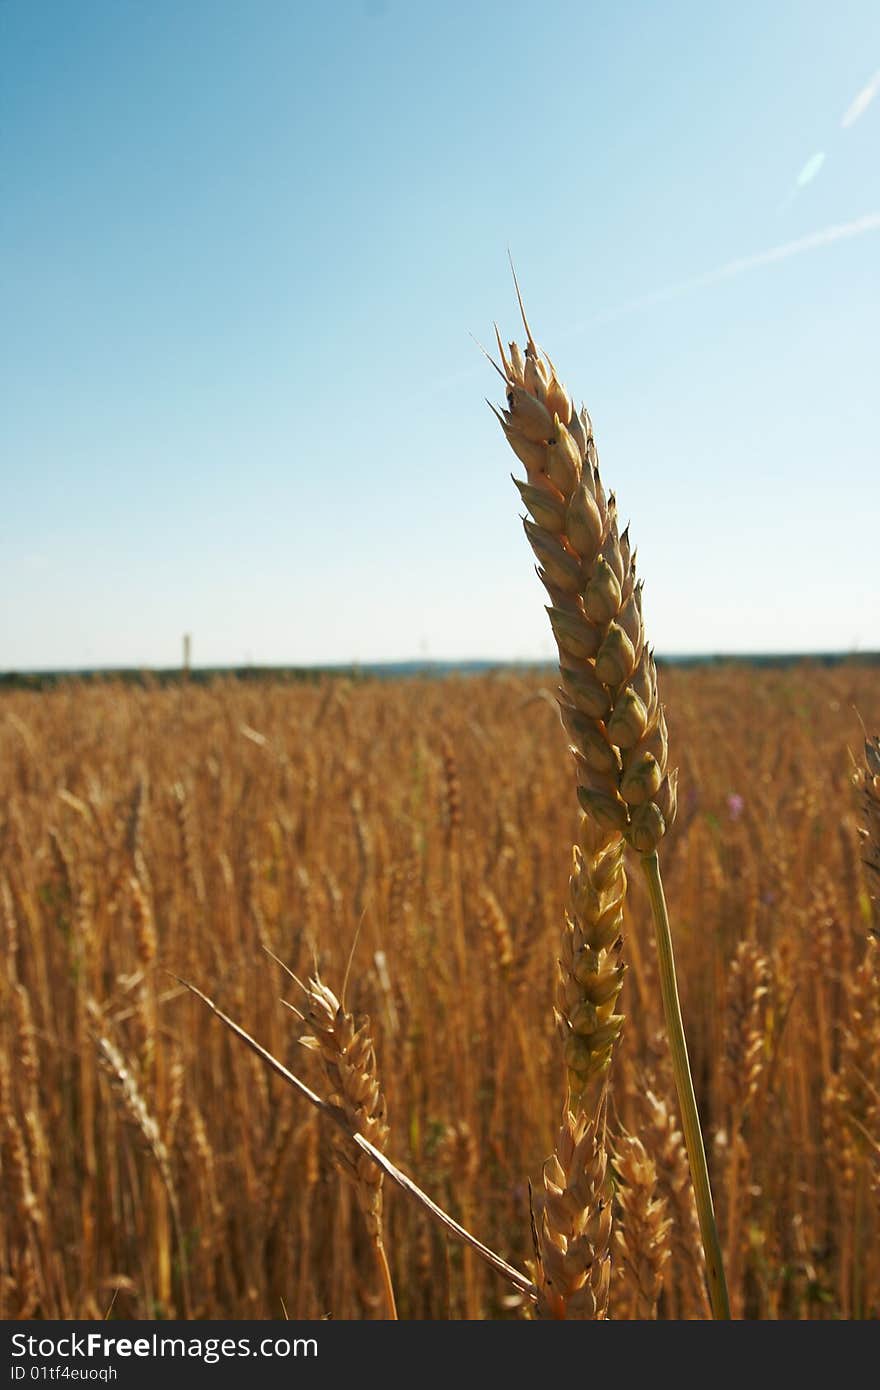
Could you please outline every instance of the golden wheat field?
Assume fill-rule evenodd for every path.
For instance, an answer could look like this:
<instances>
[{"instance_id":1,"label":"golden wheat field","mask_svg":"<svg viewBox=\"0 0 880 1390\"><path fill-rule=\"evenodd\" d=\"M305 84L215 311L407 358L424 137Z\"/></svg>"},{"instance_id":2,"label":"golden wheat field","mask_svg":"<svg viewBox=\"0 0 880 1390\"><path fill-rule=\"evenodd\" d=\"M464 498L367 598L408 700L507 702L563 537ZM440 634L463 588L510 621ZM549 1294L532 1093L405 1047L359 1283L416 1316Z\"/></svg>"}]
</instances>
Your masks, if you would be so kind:
<instances>
[{"instance_id":1,"label":"golden wheat field","mask_svg":"<svg viewBox=\"0 0 880 1390\"><path fill-rule=\"evenodd\" d=\"M552 1007L577 813L574 776L549 671L440 679L82 683L0 695L0 1094L3 1212L0 1228L0 1317L115 1318L384 1318L385 1295L357 1185L344 1180L332 1128L174 977L192 981L323 1097L329 1089L320 1049L299 1044L318 1025L306 995L266 950L304 982L318 975L353 1016L369 1015L371 1104L388 1128L386 1153L453 1217L528 1277L535 1256L529 1198L557 1136L566 1077ZM880 1315L880 979L863 866L852 758L862 756L861 725L880 726L880 667L856 663L764 669L732 664L662 671L672 765L680 769L678 816L664 842L663 861L685 1022L734 1317L857 1318ZM611 1067L606 1118L613 1219L609 1316L708 1317L699 1239L665 1041L647 891L633 864L625 906L622 1036ZM401 1318L531 1317L531 1301L386 1180L383 1244Z\"/></svg>"}]
</instances>

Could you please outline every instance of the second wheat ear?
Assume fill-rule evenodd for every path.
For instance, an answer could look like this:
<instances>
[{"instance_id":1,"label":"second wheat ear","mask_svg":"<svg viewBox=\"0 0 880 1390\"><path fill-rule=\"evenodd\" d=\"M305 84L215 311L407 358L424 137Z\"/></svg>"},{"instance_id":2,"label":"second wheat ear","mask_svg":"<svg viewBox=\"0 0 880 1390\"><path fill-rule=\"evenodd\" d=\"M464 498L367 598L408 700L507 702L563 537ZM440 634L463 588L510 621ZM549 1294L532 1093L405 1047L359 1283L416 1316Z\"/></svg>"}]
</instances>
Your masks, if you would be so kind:
<instances>
[{"instance_id":1,"label":"second wheat ear","mask_svg":"<svg viewBox=\"0 0 880 1390\"><path fill-rule=\"evenodd\" d=\"M729 1318L729 1304L705 1155L680 1010L671 935L656 850L676 817L677 773L667 771L667 729L653 653L646 640L642 612L642 591L627 527L619 531L615 494L604 492L591 419L584 407L577 411L550 358L538 350L519 298L527 344L510 343L506 352L496 331L501 364L492 362L505 384L506 408L494 410L509 444L526 471L526 482L513 478L530 516L522 521L550 601L547 611L559 651L561 685L559 701L577 772L577 795L584 817L571 883L571 910L556 1011L565 1037L570 1087L576 1098L584 1095L590 1078L606 1070L624 1019L615 1008L622 981L618 958L624 892L623 845L638 853L647 882L655 928L665 1020L707 1265L712 1310L715 1318Z\"/></svg>"},{"instance_id":2,"label":"second wheat ear","mask_svg":"<svg viewBox=\"0 0 880 1390\"><path fill-rule=\"evenodd\" d=\"M352 1130L364 1136L382 1154L387 1148L389 1130L385 1098L378 1080L375 1052L368 1017L355 1019L321 980L317 971L305 987L306 1001L304 1020L313 1032L299 1039L302 1044L318 1053L331 1086L330 1102L342 1110ZM396 1301L385 1246L383 1222L383 1172L347 1138L337 1132L335 1150L336 1165L353 1187L359 1207L363 1215L382 1279L390 1318L397 1318Z\"/></svg>"},{"instance_id":3,"label":"second wheat ear","mask_svg":"<svg viewBox=\"0 0 880 1390\"><path fill-rule=\"evenodd\" d=\"M869 738L866 734L864 744L864 764L855 775L855 784L860 794L864 825L859 829L863 848L863 862L867 871L866 875L873 914L873 933L880 939L880 737Z\"/></svg>"}]
</instances>

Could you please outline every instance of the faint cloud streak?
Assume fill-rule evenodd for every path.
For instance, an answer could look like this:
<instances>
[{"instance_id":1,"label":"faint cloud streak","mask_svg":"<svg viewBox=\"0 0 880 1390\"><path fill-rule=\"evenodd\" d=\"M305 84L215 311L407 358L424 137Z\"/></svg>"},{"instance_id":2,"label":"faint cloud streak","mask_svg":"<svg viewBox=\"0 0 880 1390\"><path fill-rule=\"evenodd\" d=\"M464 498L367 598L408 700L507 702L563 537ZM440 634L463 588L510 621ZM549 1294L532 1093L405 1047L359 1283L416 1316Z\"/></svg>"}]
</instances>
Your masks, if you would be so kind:
<instances>
[{"instance_id":1,"label":"faint cloud streak","mask_svg":"<svg viewBox=\"0 0 880 1390\"><path fill-rule=\"evenodd\" d=\"M814 154L807 162L802 169L797 177L796 183L798 188L802 188L806 186L815 179L822 167L825 161L825 153L820 151Z\"/></svg>"},{"instance_id":2,"label":"faint cloud streak","mask_svg":"<svg viewBox=\"0 0 880 1390\"><path fill-rule=\"evenodd\" d=\"M847 129L856 123L867 110L880 89L880 70L878 70L863 89L854 98L841 120L841 129Z\"/></svg>"},{"instance_id":3,"label":"faint cloud streak","mask_svg":"<svg viewBox=\"0 0 880 1390\"><path fill-rule=\"evenodd\" d=\"M825 153L820 151L813 154L800 171L793 186L780 205L779 212L786 211L794 201L800 191L811 183L816 177L825 163Z\"/></svg>"},{"instance_id":4,"label":"faint cloud streak","mask_svg":"<svg viewBox=\"0 0 880 1390\"><path fill-rule=\"evenodd\" d=\"M585 328L596 323L611 321L655 304L670 300L684 293L706 287L768 265L785 261L798 255L872 232L880 231L880 212L873 212L847 223L836 224L796 240L729 262L722 266L686 280L659 289L600 314L580 327Z\"/></svg>"}]
</instances>

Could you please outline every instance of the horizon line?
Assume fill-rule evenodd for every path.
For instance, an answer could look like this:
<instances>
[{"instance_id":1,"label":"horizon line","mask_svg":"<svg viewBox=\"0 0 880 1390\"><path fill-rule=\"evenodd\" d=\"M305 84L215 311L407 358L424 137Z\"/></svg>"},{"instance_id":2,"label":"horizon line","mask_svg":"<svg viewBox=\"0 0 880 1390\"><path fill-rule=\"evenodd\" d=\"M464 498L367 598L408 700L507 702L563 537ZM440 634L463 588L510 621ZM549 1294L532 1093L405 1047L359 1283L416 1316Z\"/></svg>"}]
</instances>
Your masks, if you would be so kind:
<instances>
[{"instance_id":1,"label":"horizon line","mask_svg":"<svg viewBox=\"0 0 880 1390\"><path fill-rule=\"evenodd\" d=\"M558 660L552 657L535 656L502 658L488 657L430 658L422 657L389 659L267 663L250 661L184 666L180 663L163 665L145 664L104 664L91 666L13 667L0 670L0 683L18 679L86 676L155 674L160 675L210 674L227 672L282 673L325 673L359 671L453 669L501 669L513 667L558 668ZM817 649L763 650L654 651L657 663L718 662L794 662L799 660L880 661L880 648Z\"/></svg>"}]
</instances>

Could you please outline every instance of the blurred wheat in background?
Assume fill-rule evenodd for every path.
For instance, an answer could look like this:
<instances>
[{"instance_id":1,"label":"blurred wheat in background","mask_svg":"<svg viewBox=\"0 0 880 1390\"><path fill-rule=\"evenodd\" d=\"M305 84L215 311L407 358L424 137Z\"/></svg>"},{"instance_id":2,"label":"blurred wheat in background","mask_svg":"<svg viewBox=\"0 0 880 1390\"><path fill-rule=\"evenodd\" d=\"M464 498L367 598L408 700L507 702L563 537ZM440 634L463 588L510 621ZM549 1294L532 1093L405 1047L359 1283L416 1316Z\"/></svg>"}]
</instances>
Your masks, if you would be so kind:
<instances>
[{"instance_id":1,"label":"blurred wheat in background","mask_svg":"<svg viewBox=\"0 0 880 1390\"><path fill-rule=\"evenodd\" d=\"M0 1228L0 1317L83 1317L131 1317L383 1317L387 1308L362 1186L339 1181L339 1138L167 972L194 980L296 1073L325 1096L327 1051L299 1045L322 1019L303 1026L279 1001L287 985L264 946L306 982L319 972L356 1020L370 1016L361 1105L389 1130L387 1153L455 1217L521 1270L533 1257L528 1195L556 1138L566 1069L553 1023L562 910L568 895L575 786L550 674L536 670L464 678L191 684L63 682L47 692L11 690L0 696L0 1106L3 1206ZM850 1319L880 1315L880 985L871 894L877 896L877 753L858 728L880 724L878 667L811 663L777 670L734 664L662 671L671 764L681 769L678 815L662 845L690 1049L734 1316ZM609 1316L707 1317L695 1214L663 1031L647 889L634 874L624 903L624 1025L607 1098L608 1173L616 1193ZM523 1317L530 1303L386 1183L382 1232L401 1317Z\"/></svg>"}]
</instances>

